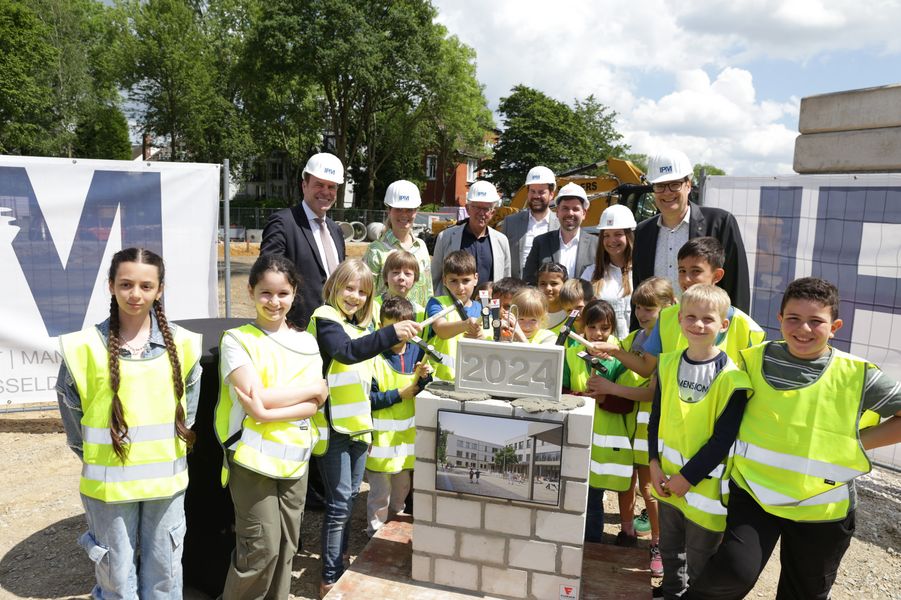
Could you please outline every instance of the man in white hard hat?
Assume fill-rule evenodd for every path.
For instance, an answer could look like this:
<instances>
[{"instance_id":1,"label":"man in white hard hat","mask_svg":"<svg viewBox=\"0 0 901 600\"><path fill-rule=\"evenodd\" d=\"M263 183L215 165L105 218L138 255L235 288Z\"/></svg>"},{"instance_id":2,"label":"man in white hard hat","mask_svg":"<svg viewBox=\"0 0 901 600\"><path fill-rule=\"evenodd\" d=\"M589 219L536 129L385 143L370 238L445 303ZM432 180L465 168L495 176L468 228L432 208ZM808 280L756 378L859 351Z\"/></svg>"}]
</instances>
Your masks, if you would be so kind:
<instances>
[{"instance_id":1,"label":"man in white hard hat","mask_svg":"<svg viewBox=\"0 0 901 600\"><path fill-rule=\"evenodd\" d=\"M718 285L728 293L734 306L747 313L750 305L749 277L747 259L740 230L734 216L723 209L700 206L688 200L692 186L693 166L685 154L677 150L662 150L649 157L647 179L652 186L656 205L660 213L638 224L635 233L635 245L633 257L633 282L636 288L644 279L657 275L672 281L674 290L679 290L677 254L684 243L696 237L709 236L717 238L725 248L724 276ZM633 329L637 327L633 314Z\"/></svg>"},{"instance_id":2,"label":"man in white hard hat","mask_svg":"<svg viewBox=\"0 0 901 600\"><path fill-rule=\"evenodd\" d=\"M463 250L473 255L476 260L479 282L495 281L511 275L511 256L507 236L487 226L500 202L500 198L494 185L487 181L480 180L473 183L467 194L467 209L469 217L460 224L443 230L438 236L432 256L431 271L435 295L442 294L442 286L443 264L445 256L457 250Z\"/></svg>"},{"instance_id":3,"label":"man in white hard hat","mask_svg":"<svg viewBox=\"0 0 901 600\"><path fill-rule=\"evenodd\" d=\"M319 153L310 157L304 169L301 183L302 201L294 207L281 210L271 216L264 229L260 253L282 255L292 261L302 278L302 283L297 292L293 306L287 317L292 324L302 328L306 326L314 310L322 304L322 287L327 278L345 258L345 247L343 234L337 224L327 216L327 211L335 204L339 185L343 183L343 165L338 157L328 153Z\"/></svg>"},{"instance_id":4,"label":"man in white hard hat","mask_svg":"<svg viewBox=\"0 0 901 600\"><path fill-rule=\"evenodd\" d=\"M537 273L541 264L548 262L556 262L566 267L569 278L578 278L584 269L594 263L598 244L598 236L580 230L588 210L588 201L586 191L578 184L570 183L560 188L556 201L556 210L560 225L559 230L551 231L536 237L523 269L523 279L529 284L537 284Z\"/></svg>"},{"instance_id":5,"label":"man in white hard hat","mask_svg":"<svg viewBox=\"0 0 901 600\"><path fill-rule=\"evenodd\" d=\"M513 277L522 278L522 270L535 239L538 235L559 229L558 217L549 209L556 187L556 178L549 168L542 166L535 166L528 172L525 183L527 190L527 210L523 210L507 217L502 221L499 228L508 238L512 257L511 272Z\"/></svg>"}]
</instances>

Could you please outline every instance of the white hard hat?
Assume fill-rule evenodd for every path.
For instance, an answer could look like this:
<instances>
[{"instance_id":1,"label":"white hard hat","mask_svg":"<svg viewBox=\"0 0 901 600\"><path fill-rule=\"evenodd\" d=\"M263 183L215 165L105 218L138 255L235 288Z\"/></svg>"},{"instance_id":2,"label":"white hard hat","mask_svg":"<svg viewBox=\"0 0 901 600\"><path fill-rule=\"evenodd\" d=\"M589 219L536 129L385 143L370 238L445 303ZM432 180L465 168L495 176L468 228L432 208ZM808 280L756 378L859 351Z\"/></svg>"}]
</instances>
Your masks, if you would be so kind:
<instances>
[{"instance_id":1,"label":"white hard hat","mask_svg":"<svg viewBox=\"0 0 901 600\"><path fill-rule=\"evenodd\" d=\"M405 180L397 180L389 185L385 193L384 204L389 207L396 208L409 209L418 208L421 204L421 200L419 188L412 182Z\"/></svg>"},{"instance_id":2,"label":"white hard hat","mask_svg":"<svg viewBox=\"0 0 901 600\"><path fill-rule=\"evenodd\" d=\"M342 163L338 157L329 153L317 153L310 157L302 173L312 175L320 179L340 184L344 183L343 175L344 171Z\"/></svg>"},{"instance_id":3,"label":"white hard hat","mask_svg":"<svg viewBox=\"0 0 901 600\"><path fill-rule=\"evenodd\" d=\"M598 226L598 230L611 229L635 229L637 225L632 211L626 206L621 204L614 204L605 209L601 215Z\"/></svg>"},{"instance_id":4,"label":"white hard hat","mask_svg":"<svg viewBox=\"0 0 901 600\"><path fill-rule=\"evenodd\" d=\"M569 197L574 197L580 199L583 208L588 209L588 199L585 191L583 187L575 183L571 182L560 188L555 200L555 205L559 205L560 200Z\"/></svg>"},{"instance_id":5,"label":"white hard hat","mask_svg":"<svg viewBox=\"0 0 901 600\"><path fill-rule=\"evenodd\" d=\"M467 194L467 202L483 202L495 204L500 204L500 198L494 185L487 181L480 180L473 183L470 187Z\"/></svg>"},{"instance_id":6,"label":"white hard hat","mask_svg":"<svg viewBox=\"0 0 901 600\"><path fill-rule=\"evenodd\" d=\"M553 172L549 168L542 166L536 166L528 171L525 183L524 185L537 184L555 184L556 180Z\"/></svg>"},{"instance_id":7,"label":"white hard hat","mask_svg":"<svg viewBox=\"0 0 901 600\"><path fill-rule=\"evenodd\" d=\"M659 151L655 154L649 157L647 178L650 184L672 181L677 181L693 174L693 167L687 156L681 151L668 149Z\"/></svg>"}]
</instances>

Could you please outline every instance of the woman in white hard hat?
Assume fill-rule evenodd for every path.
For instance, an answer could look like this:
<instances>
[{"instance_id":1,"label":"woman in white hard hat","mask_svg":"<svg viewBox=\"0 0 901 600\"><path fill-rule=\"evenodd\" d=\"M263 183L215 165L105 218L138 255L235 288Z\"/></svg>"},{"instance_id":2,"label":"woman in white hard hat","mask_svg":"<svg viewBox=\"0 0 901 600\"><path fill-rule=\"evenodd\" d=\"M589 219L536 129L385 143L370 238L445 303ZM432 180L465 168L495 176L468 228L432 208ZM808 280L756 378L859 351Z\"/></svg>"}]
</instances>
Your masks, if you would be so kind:
<instances>
[{"instance_id":1,"label":"woman in white hard hat","mask_svg":"<svg viewBox=\"0 0 901 600\"><path fill-rule=\"evenodd\" d=\"M421 201L419 189L414 183L404 180L398 180L389 185L386 191L384 202L387 207L387 228L379 238L368 246L363 259L372 272L375 279L375 293L379 294L385 291L387 287L382 275L383 268L387 256L395 250L402 249L412 253L420 264L420 275L407 296L408 299L421 306L425 305L433 294L432 280L430 268L431 262L427 247L423 240L413 235L412 229Z\"/></svg>"},{"instance_id":2,"label":"woman in white hard hat","mask_svg":"<svg viewBox=\"0 0 901 600\"><path fill-rule=\"evenodd\" d=\"M621 340L628 334L631 311L630 302L632 290L632 260L636 222L631 210L623 205L612 205L602 213L599 224L600 243L597 250L595 264L586 267L579 278L592 282L596 296L609 302L614 308L616 315L616 336Z\"/></svg>"}]
</instances>

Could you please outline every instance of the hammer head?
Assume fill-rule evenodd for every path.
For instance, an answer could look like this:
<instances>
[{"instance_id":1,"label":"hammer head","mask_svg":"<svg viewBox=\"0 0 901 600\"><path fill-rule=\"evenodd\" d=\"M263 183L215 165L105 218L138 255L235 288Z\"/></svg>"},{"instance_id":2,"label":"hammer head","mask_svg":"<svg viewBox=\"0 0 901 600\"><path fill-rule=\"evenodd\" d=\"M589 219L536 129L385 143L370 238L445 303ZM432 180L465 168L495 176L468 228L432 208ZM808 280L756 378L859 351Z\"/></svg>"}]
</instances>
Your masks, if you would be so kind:
<instances>
[{"instance_id":1,"label":"hammer head","mask_svg":"<svg viewBox=\"0 0 901 600\"><path fill-rule=\"evenodd\" d=\"M454 296L452 296L455 307L461 320L467 320L469 317L467 313L466 308L463 303L463 302Z\"/></svg>"},{"instance_id":2,"label":"hammer head","mask_svg":"<svg viewBox=\"0 0 901 600\"><path fill-rule=\"evenodd\" d=\"M410 340L424 351L425 355L446 366L452 366L452 359L440 352L431 344L429 344L417 336Z\"/></svg>"},{"instance_id":3,"label":"hammer head","mask_svg":"<svg viewBox=\"0 0 901 600\"><path fill-rule=\"evenodd\" d=\"M590 355L588 352L582 351L576 355L585 362L590 372L595 371L601 375L607 375L608 369L602 364L602 360L598 357Z\"/></svg>"}]
</instances>

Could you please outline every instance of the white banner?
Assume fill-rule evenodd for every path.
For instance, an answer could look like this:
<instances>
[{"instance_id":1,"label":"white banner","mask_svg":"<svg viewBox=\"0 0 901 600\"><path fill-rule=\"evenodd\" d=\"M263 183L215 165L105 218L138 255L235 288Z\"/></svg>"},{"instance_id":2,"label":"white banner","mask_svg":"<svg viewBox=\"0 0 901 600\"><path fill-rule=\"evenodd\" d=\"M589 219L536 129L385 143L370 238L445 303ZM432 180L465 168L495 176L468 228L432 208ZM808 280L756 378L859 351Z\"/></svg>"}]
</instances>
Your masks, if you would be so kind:
<instances>
[{"instance_id":1,"label":"white banner","mask_svg":"<svg viewBox=\"0 0 901 600\"><path fill-rule=\"evenodd\" d=\"M705 184L704 204L729 210L739 222L748 256L752 295L752 317L767 330L768 339L781 339L777 317L783 291L789 282L799 277L816 276L832 281L838 288L841 300L839 313L844 323L833 341L836 347L872 361L896 380L901 380L901 352L897 346L901 335L901 304L897 300L901 286L901 174L840 174L749 178L710 177ZM876 450L874 454L879 461L901 466L901 445Z\"/></svg>"},{"instance_id":2,"label":"white banner","mask_svg":"<svg viewBox=\"0 0 901 600\"><path fill-rule=\"evenodd\" d=\"M145 247L163 256L166 268L164 298L167 317L172 320L218 316L216 237L220 174L219 165L63 159L0 156L0 279L3 291L0 301L0 405L56 401L55 386L60 360L57 337L104 320L109 314L108 270L112 255L120 249L133 246Z\"/></svg>"}]
</instances>

